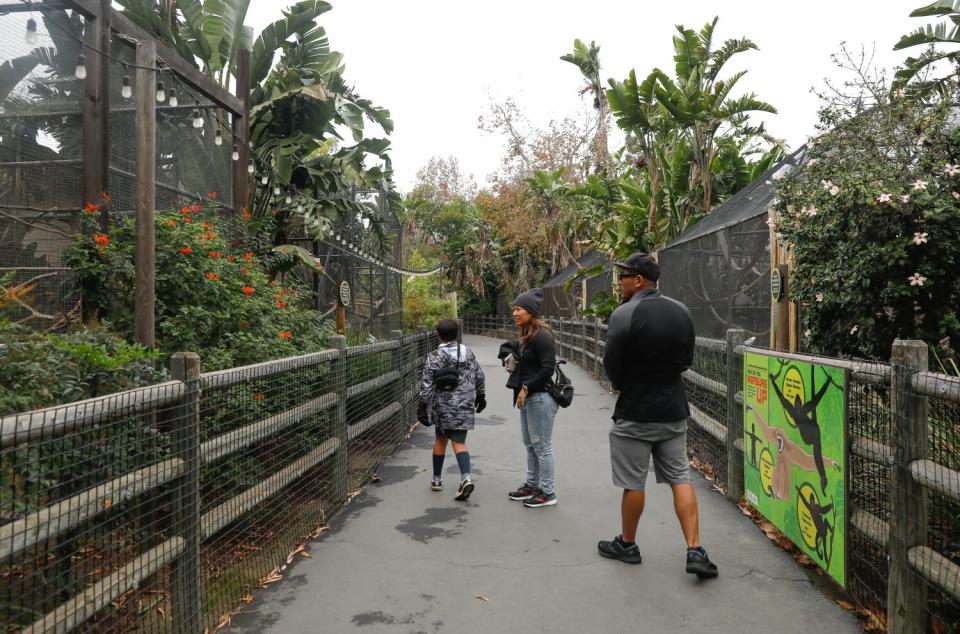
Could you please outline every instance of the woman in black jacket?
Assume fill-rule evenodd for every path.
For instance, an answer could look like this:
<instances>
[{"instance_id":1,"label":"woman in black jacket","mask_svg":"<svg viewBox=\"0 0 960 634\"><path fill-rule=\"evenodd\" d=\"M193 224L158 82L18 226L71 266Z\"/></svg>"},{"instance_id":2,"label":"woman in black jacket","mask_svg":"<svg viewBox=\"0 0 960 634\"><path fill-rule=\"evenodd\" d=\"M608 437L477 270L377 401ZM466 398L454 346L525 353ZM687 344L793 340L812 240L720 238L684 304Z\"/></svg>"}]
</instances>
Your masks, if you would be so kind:
<instances>
[{"instance_id":1,"label":"woman in black jacket","mask_svg":"<svg viewBox=\"0 0 960 634\"><path fill-rule=\"evenodd\" d=\"M506 386L513 389L514 402L520 410L522 439L527 453L527 472L525 482L515 491L509 493L510 499L524 501L525 506L533 508L556 505L557 500L554 488L555 461L552 442L553 424L559 406L547 391L547 386L552 379L556 365L555 341L549 327L540 317L543 300L543 289L535 288L518 296L513 303L513 319L518 328L519 340L505 345L518 358Z\"/></svg>"}]
</instances>

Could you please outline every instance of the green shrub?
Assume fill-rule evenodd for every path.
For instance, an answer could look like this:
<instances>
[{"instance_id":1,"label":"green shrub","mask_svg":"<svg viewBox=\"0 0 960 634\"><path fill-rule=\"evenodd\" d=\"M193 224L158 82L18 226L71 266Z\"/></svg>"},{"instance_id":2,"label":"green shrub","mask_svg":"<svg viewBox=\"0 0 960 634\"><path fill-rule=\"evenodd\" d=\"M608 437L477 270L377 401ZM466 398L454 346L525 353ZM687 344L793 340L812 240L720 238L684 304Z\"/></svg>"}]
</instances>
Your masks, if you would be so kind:
<instances>
[{"instance_id":1,"label":"green shrub","mask_svg":"<svg viewBox=\"0 0 960 634\"><path fill-rule=\"evenodd\" d=\"M778 221L775 229L792 247L795 264L789 291L800 306L803 348L812 352L888 359L894 338L922 339L950 357L960 344L960 157L960 129L950 102L956 102L956 94L937 105L918 104L899 97L846 119L827 109L821 114L822 126L831 130L816 140L809 151L810 161L800 170L784 178L778 186Z\"/></svg>"},{"instance_id":2,"label":"green shrub","mask_svg":"<svg viewBox=\"0 0 960 634\"><path fill-rule=\"evenodd\" d=\"M255 237L247 239L240 225L194 205L156 216L156 333L158 349L168 355L181 350L199 353L204 370L223 369L306 353L325 348L333 329L309 304L310 295L304 287L272 280L265 261L275 261L279 254L266 250ZM133 260L135 243L134 220L128 217L119 220L107 236L96 232L91 219L86 219L86 232L69 250L65 259L77 274L85 301L95 306L101 319L111 322L120 332L133 336L135 275Z\"/></svg>"},{"instance_id":3,"label":"green shrub","mask_svg":"<svg viewBox=\"0 0 960 634\"><path fill-rule=\"evenodd\" d=\"M403 281L403 323L405 332L415 331L419 326L431 331L440 319L457 317L457 307L454 301L441 296L437 274L418 277L412 276ZM422 256L415 249L410 260L410 266L416 269L424 269L436 265L435 261L430 261Z\"/></svg>"},{"instance_id":4,"label":"green shrub","mask_svg":"<svg viewBox=\"0 0 960 634\"><path fill-rule=\"evenodd\" d=\"M104 329L85 329L67 333L45 334L4 322L0 322L0 340L4 344L0 350L0 416L89 398L151 384L166 379L165 369L155 369L158 353L127 342Z\"/></svg>"}]
</instances>

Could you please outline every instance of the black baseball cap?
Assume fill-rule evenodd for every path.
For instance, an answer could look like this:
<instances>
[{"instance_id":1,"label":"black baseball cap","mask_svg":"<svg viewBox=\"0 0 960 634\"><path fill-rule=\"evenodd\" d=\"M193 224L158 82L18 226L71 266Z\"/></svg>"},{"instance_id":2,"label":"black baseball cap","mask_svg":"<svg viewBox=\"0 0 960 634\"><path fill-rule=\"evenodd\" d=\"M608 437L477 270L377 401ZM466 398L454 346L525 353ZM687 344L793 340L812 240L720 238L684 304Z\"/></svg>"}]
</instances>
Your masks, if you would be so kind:
<instances>
[{"instance_id":1,"label":"black baseball cap","mask_svg":"<svg viewBox=\"0 0 960 634\"><path fill-rule=\"evenodd\" d=\"M646 279L652 281L658 281L660 274L660 267L653 257L646 253L638 252L631 255L624 261L620 261L614 262L615 266L633 275L641 275Z\"/></svg>"}]
</instances>

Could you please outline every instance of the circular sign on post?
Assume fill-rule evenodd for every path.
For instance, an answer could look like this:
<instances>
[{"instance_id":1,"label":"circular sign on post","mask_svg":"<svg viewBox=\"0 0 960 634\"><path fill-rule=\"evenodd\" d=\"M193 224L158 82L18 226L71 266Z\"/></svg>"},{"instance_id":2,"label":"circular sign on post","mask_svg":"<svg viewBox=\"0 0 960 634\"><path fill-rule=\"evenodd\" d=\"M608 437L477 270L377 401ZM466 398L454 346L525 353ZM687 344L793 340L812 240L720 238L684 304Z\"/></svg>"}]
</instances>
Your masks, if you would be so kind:
<instances>
[{"instance_id":1,"label":"circular sign on post","mask_svg":"<svg viewBox=\"0 0 960 634\"><path fill-rule=\"evenodd\" d=\"M779 269L775 268L771 270L770 281L770 289L772 298L774 302L779 302L782 294L782 275Z\"/></svg>"},{"instance_id":2,"label":"circular sign on post","mask_svg":"<svg viewBox=\"0 0 960 634\"><path fill-rule=\"evenodd\" d=\"M340 300L341 304L345 306L349 306L351 301L351 290L347 281L343 281L339 288L339 292Z\"/></svg>"}]
</instances>

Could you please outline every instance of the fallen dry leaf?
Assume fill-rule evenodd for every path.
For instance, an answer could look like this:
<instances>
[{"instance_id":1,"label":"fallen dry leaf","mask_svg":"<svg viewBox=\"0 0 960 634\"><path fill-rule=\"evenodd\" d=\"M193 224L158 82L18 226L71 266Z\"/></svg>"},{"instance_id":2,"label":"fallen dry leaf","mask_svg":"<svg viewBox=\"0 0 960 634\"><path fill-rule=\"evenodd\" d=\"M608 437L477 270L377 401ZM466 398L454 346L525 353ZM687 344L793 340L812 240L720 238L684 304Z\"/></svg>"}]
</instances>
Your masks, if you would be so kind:
<instances>
[{"instance_id":1,"label":"fallen dry leaf","mask_svg":"<svg viewBox=\"0 0 960 634\"><path fill-rule=\"evenodd\" d=\"M304 550L303 549L300 553L301 556L307 558L312 558L312 556L308 551Z\"/></svg>"},{"instance_id":2,"label":"fallen dry leaf","mask_svg":"<svg viewBox=\"0 0 960 634\"><path fill-rule=\"evenodd\" d=\"M379 475L375 473L371 475L370 480L370 481L374 483L380 482L383 480L382 479Z\"/></svg>"},{"instance_id":3,"label":"fallen dry leaf","mask_svg":"<svg viewBox=\"0 0 960 634\"><path fill-rule=\"evenodd\" d=\"M231 616L229 613L221 616L215 629L215 631L219 631L221 629L230 625L231 621Z\"/></svg>"},{"instance_id":4,"label":"fallen dry leaf","mask_svg":"<svg viewBox=\"0 0 960 634\"><path fill-rule=\"evenodd\" d=\"M481 595L477 595L474 597L485 603L489 601L489 599L487 596Z\"/></svg>"},{"instance_id":5,"label":"fallen dry leaf","mask_svg":"<svg viewBox=\"0 0 960 634\"><path fill-rule=\"evenodd\" d=\"M243 597L243 601L248 604L253 602L254 598L252 594L247 594L247 595Z\"/></svg>"},{"instance_id":6,"label":"fallen dry leaf","mask_svg":"<svg viewBox=\"0 0 960 634\"><path fill-rule=\"evenodd\" d=\"M104 510L108 509L112 506L112 502L111 498L105 498L102 502L102 507Z\"/></svg>"},{"instance_id":7,"label":"fallen dry leaf","mask_svg":"<svg viewBox=\"0 0 960 634\"><path fill-rule=\"evenodd\" d=\"M843 609L848 611L852 611L855 607L850 603L846 601L841 600L837 600L836 603L839 606Z\"/></svg>"}]
</instances>

